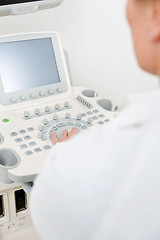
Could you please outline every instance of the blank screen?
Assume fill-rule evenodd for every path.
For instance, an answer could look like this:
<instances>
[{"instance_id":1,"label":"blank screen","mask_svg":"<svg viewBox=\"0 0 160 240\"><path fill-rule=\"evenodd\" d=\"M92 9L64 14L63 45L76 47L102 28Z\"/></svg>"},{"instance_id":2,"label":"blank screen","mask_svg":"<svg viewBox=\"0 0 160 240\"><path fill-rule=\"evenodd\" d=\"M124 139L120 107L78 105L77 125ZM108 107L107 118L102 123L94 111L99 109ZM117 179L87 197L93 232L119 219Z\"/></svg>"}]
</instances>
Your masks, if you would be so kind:
<instances>
[{"instance_id":1,"label":"blank screen","mask_svg":"<svg viewBox=\"0 0 160 240\"><path fill-rule=\"evenodd\" d=\"M51 38L43 38L41 39L37 39L21 41L12 42L0 43L0 75L3 85L5 93L9 93L38 87L52 84L60 82L54 51L52 44Z\"/></svg>"}]
</instances>

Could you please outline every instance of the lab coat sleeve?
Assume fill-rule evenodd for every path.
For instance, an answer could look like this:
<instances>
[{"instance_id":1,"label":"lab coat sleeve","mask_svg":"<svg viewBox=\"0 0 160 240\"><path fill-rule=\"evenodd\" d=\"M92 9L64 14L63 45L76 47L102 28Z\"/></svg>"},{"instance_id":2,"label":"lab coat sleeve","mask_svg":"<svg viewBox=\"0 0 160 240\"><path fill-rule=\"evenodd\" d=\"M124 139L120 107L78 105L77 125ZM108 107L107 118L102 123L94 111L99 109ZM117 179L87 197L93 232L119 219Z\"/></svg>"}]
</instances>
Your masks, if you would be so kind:
<instances>
[{"instance_id":1,"label":"lab coat sleeve","mask_svg":"<svg viewBox=\"0 0 160 240\"><path fill-rule=\"evenodd\" d=\"M57 147L51 151L43 170L37 179L36 183L31 196L31 211L34 224L43 240L136 240L158 240L158 238L152 238L156 231L156 236L160 236L160 233L158 225L160 221L160 210L159 203L160 199L159 186L159 171L157 167L157 155L153 156L153 149L149 147L154 145L157 150L158 143L154 134L151 138L152 128L148 134L148 127L141 129L128 129L118 130L111 127L109 128L93 128L87 132L80 134L70 141L57 145ZM154 159L151 164L150 157ZM146 149L148 151L145 156Z\"/></svg>"}]
</instances>

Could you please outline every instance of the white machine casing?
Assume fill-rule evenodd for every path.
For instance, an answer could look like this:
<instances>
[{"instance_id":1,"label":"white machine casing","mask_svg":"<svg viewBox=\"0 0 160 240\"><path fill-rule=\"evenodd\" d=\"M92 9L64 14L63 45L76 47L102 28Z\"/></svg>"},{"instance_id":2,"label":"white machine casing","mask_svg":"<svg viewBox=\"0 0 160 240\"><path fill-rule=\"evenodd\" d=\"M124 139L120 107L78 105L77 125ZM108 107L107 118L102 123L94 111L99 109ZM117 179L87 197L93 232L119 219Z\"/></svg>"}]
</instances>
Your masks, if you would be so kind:
<instances>
[{"instance_id":1,"label":"white machine casing","mask_svg":"<svg viewBox=\"0 0 160 240\"><path fill-rule=\"evenodd\" d=\"M62 0L44 0L36 1L38 0L33 1L27 0L29 1L18 0L16 1L12 0L8 0L6 1L2 0L4 1L4 5L3 3L0 3L0 16L11 15L19 15L23 14L37 12L35 11L40 10L57 7L59 5L64 1Z\"/></svg>"}]
</instances>

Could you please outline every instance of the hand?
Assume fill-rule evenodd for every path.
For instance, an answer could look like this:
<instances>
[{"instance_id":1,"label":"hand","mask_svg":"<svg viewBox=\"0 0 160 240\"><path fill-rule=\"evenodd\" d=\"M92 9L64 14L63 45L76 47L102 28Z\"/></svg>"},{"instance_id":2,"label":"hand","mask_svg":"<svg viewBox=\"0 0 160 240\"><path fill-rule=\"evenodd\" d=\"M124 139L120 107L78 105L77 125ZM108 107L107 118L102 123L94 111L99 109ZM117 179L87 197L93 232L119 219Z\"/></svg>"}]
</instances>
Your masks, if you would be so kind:
<instances>
[{"instance_id":1,"label":"hand","mask_svg":"<svg viewBox=\"0 0 160 240\"><path fill-rule=\"evenodd\" d=\"M59 141L58 139L55 132L52 133L52 141L55 146L57 143L63 142L68 140L74 136L79 132L77 130L74 126L71 131L68 133L68 130L64 130L61 136L61 138Z\"/></svg>"}]
</instances>

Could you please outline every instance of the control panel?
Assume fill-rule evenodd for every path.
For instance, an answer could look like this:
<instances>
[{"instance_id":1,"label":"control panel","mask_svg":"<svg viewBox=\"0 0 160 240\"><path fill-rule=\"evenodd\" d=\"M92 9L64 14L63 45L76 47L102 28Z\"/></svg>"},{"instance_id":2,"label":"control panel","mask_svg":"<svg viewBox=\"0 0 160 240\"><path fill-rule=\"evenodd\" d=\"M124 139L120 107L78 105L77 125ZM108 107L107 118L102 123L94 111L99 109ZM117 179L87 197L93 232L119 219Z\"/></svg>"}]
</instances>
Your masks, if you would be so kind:
<instances>
[{"instance_id":1,"label":"control panel","mask_svg":"<svg viewBox=\"0 0 160 240\"><path fill-rule=\"evenodd\" d=\"M117 114L118 107L109 99L99 97L95 91L79 87L71 87L71 85L59 36L56 32L50 33L33 33L1 37L0 40L0 136L0 181L5 183L18 182L25 183L33 181L42 168L50 149L54 147L51 140L54 131L59 139L64 129L70 131L73 127L77 128L78 132L87 131L91 126L108 124Z\"/></svg>"}]
</instances>

